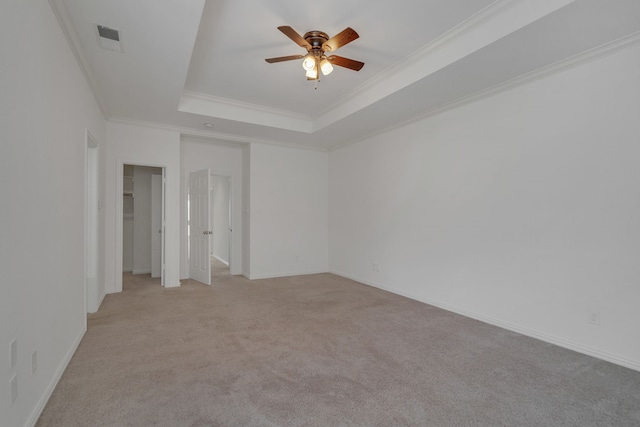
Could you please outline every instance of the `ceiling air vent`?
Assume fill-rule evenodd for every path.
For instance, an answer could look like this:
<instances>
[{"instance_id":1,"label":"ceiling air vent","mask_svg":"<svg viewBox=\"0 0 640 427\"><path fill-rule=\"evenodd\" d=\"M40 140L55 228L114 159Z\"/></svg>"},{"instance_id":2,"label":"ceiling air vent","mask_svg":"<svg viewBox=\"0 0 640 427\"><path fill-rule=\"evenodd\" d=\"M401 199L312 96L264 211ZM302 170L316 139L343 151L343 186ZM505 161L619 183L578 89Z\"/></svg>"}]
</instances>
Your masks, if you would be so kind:
<instances>
[{"instance_id":1,"label":"ceiling air vent","mask_svg":"<svg viewBox=\"0 0 640 427\"><path fill-rule=\"evenodd\" d=\"M99 44L102 48L118 52L122 52L122 47L120 42L120 38L119 31L115 29L101 25L97 25L98 39Z\"/></svg>"}]
</instances>

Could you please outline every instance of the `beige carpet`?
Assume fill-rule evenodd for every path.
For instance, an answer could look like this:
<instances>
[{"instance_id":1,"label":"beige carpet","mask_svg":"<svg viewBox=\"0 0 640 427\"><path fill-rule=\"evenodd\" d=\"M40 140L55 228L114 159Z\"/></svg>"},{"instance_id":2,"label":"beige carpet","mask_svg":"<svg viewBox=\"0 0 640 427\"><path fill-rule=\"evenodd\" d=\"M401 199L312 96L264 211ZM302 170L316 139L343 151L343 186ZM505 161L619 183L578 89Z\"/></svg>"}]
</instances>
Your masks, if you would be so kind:
<instances>
[{"instance_id":1,"label":"beige carpet","mask_svg":"<svg viewBox=\"0 0 640 427\"><path fill-rule=\"evenodd\" d=\"M181 288L164 289L154 280L129 275L122 293L107 296L99 312L89 317L88 331L39 420L38 426L443 426L640 426L640 373L532 339L329 274L251 281L216 268L212 287L186 280Z\"/></svg>"}]
</instances>

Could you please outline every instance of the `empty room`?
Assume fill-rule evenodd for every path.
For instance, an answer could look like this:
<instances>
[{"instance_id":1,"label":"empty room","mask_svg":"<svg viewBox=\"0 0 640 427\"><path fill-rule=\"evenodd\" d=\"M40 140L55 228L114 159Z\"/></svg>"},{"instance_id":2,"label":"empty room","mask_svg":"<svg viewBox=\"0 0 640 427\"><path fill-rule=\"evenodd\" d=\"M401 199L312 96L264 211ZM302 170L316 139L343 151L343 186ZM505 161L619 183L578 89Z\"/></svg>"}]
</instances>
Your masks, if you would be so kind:
<instances>
[{"instance_id":1,"label":"empty room","mask_svg":"<svg viewBox=\"0 0 640 427\"><path fill-rule=\"evenodd\" d=\"M0 340L0 426L457 426L640 426L640 309L640 3L636 0L427 0L320 2L225 0L6 0L0 7L1 162L2 184Z\"/></svg>"}]
</instances>

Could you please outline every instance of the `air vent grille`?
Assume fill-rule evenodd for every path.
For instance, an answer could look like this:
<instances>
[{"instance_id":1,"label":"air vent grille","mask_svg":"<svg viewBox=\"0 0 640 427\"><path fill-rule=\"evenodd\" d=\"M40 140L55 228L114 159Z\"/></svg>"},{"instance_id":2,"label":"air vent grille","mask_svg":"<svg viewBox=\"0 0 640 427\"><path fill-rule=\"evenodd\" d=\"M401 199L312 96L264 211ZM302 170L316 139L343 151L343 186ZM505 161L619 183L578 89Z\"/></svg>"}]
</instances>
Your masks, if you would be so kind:
<instances>
[{"instance_id":1,"label":"air vent grille","mask_svg":"<svg viewBox=\"0 0 640 427\"><path fill-rule=\"evenodd\" d=\"M118 30L113 29L105 26L99 25L97 25L98 31L100 37L104 38L118 42L120 41Z\"/></svg>"},{"instance_id":2,"label":"air vent grille","mask_svg":"<svg viewBox=\"0 0 640 427\"><path fill-rule=\"evenodd\" d=\"M121 37L120 31L103 25L96 25L97 32L96 37L98 44L101 48L121 53L123 52L123 48L121 44Z\"/></svg>"}]
</instances>

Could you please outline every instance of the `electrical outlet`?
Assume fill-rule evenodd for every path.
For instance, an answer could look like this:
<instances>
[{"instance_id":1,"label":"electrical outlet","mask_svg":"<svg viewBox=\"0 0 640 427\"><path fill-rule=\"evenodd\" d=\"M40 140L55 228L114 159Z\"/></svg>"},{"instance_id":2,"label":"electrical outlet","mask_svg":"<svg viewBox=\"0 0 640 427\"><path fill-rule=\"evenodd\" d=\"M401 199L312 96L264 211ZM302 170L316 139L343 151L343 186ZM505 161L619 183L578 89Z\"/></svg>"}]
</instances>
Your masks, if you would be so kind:
<instances>
[{"instance_id":1,"label":"electrical outlet","mask_svg":"<svg viewBox=\"0 0 640 427\"><path fill-rule=\"evenodd\" d=\"M373 263L372 266L372 270L375 272L380 272L380 264L377 263Z\"/></svg>"},{"instance_id":2,"label":"electrical outlet","mask_svg":"<svg viewBox=\"0 0 640 427\"><path fill-rule=\"evenodd\" d=\"M15 337L10 343L10 369L12 369L16 366L17 362L17 340Z\"/></svg>"},{"instance_id":3,"label":"electrical outlet","mask_svg":"<svg viewBox=\"0 0 640 427\"><path fill-rule=\"evenodd\" d=\"M600 312L594 310L588 309L587 314L587 320L588 324L593 325L599 326L601 323L601 319Z\"/></svg>"},{"instance_id":4,"label":"electrical outlet","mask_svg":"<svg viewBox=\"0 0 640 427\"><path fill-rule=\"evenodd\" d=\"M36 374L35 373L37 370L38 365L37 364L37 350L33 350L35 351L32 354L32 374Z\"/></svg>"},{"instance_id":5,"label":"electrical outlet","mask_svg":"<svg viewBox=\"0 0 640 427\"><path fill-rule=\"evenodd\" d=\"M18 396L18 392L17 375L15 374L11 377L10 383L11 403L13 404L16 400Z\"/></svg>"}]
</instances>

